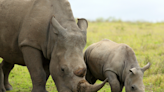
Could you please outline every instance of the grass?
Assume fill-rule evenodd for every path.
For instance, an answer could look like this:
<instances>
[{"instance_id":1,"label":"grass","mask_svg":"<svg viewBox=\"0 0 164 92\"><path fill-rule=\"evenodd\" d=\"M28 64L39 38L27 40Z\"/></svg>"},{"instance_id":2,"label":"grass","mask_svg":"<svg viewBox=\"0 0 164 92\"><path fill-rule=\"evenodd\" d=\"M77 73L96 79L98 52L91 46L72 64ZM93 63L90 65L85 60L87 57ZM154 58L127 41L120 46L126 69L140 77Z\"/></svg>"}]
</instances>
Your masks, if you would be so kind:
<instances>
[{"instance_id":1,"label":"grass","mask_svg":"<svg viewBox=\"0 0 164 92\"><path fill-rule=\"evenodd\" d=\"M164 23L158 23L138 22L125 22L119 21L121 22L89 22L89 27L87 33L87 43L85 49L90 45L103 39L109 39L114 41L118 43L123 43L127 44L131 47L132 47L135 52L139 65L142 67L148 63L149 62L151 62L151 68L147 71L145 72L143 80L146 88L146 92L162 92L164 89L164 35L163 37L164 31ZM32 85L31 81L30 76L26 67L15 65L15 67L12 71L9 77L10 77L10 81L13 87L13 90L9 92L29 92L31 89ZM57 92L56 88L53 81L51 77L50 77L47 83L46 87L48 91L53 92ZM108 83L98 92L110 92L110 87ZM102 81L97 81L98 84ZM2 60L1 58L0 61Z\"/></svg>"}]
</instances>

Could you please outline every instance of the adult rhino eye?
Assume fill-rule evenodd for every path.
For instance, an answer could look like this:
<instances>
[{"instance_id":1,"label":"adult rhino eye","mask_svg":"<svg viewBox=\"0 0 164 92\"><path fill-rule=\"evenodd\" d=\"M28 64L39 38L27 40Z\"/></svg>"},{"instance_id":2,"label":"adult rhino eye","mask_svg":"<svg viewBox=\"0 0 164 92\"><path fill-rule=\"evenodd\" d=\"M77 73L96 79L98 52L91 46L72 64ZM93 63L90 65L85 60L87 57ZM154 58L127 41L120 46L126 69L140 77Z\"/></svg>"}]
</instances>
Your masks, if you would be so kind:
<instances>
[{"instance_id":1,"label":"adult rhino eye","mask_svg":"<svg viewBox=\"0 0 164 92\"><path fill-rule=\"evenodd\" d=\"M132 85L132 90L134 90L134 87Z\"/></svg>"},{"instance_id":2,"label":"adult rhino eye","mask_svg":"<svg viewBox=\"0 0 164 92\"><path fill-rule=\"evenodd\" d=\"M68 72L68 67L66 65L62 65L60 68L62 74L67 74Z\"/></svg>"},{"instance_id":3,"label":"adult rhino eye","mask_svg":"<svg viewBox=\"0 0 164 92\"><path fill-rule=\"evenodd\" d=\"M135 85L131 86L132 91L133 90L137 89L136 88Z\"/></svg>"},{"instance_id":4,"label":"adult rhino eye","mask_svg":"<svg viewBox=\"0 0 164 92\"><path fill-rule=\"evenodd\" d=\"M64 70L65 69L61 68L61 71L64 72Z\"/></svg>"}]
</instances>

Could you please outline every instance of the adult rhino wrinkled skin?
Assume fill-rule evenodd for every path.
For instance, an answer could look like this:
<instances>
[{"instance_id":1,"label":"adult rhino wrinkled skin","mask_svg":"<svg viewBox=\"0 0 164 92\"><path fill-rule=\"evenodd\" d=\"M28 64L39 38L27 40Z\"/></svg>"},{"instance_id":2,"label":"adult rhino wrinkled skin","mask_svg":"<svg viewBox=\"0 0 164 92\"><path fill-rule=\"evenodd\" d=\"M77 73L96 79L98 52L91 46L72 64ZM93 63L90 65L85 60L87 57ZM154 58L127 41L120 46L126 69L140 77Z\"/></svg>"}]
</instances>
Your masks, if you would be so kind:
<instances>
[{"instance_id":1,"label":"adult rhino wrinkled skin","mask_svg":"<svg viewBox=\"0 0 164 92\"><path fill-rule=\"evenodd\" d=\"M107 39L105 39L101 41L93 44L89 46L86 50L84 54L84 59L86 63L87 67L87 69L86 80L90 83L94 84L97 79L103 80L108 77L108 81L111 87L111 92L121 92L123 87L125 86L125 88L126 92L145 92L145 90L143 82L143 77L144 71L148 69L150 66L149 62L145 67L141 68L140 67L138 64L134 51L128 46L129 45L116 43Z\"/></svg>"},{"instance_id":2,"label":"adult rhino wrinkled skin","mask_svg":"<svg viewBox=\"0 0 164 92\"><path fill-rule=\"evenodd\" d=\"M85 81L86 67L83 58L83 49L86 43L86 32L88 25L86 19L78 19L77 25L73 16L71 8L69 2L66 0L0 0L0 55L3 59L0 69L0 92L4 92L13 88L8 81L8 76L15 64L23 65L27 67L31 76L33 87L31 92L46 92L45 84L50 74L54 81L59 92L95 92L101 88L105 83L106 81L99 85L92 85Z\"/></svg>"}]
</instances>

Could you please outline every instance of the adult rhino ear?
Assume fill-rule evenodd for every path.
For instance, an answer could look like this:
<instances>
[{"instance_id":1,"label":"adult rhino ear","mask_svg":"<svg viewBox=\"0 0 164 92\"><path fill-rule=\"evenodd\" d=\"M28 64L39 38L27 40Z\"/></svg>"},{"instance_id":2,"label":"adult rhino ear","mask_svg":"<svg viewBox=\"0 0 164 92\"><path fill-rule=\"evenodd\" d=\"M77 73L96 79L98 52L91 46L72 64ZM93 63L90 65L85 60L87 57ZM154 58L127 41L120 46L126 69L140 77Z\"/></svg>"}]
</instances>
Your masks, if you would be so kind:
<instances>
[{"instance_id":1,"label":"adult rhino ear","mask_svg":"<svg viewBox=\"0 0 164 92\"><path fill-rule=\"evenodd\" d=\"M131 72L135 75L137 73L137 69L135 68L133 68L129 70Z\"/></svg>"},{"instance_id":2,"label":"adult rhino ear","mask_svg":"<svg viewBox=\"0 0 164 92\"><path fill-rule=\"evenodd\" d=\"M88 27L88 23L86 19L82 18L80 19L78 19L78 23L77 24L82 31L86 31Z\"/></svg>"},{"instance_id":3,"label":"adult rhino ear","mask_svg":"<svg viewBox=\"0 0 164 92\"><path fill-rule=\"evenodd\" d=\"M59 35L58 34L65 36L66 36L66 29L63 28L55 18L55 16L53 16L51 20L51 24L52 24L54 30L53 30L55 34Z\"/></svg>"},{"instance_id":4,"label":"adult rhino ear","mask_svg":"<svg viewBox=\"0 0 164 92\"><path fill-rule=\"evenodd\" d=\"M141 69L143 73L148 69L150 68L151 64L149 63L142 68Z\"/></svg>"}]
</instances>

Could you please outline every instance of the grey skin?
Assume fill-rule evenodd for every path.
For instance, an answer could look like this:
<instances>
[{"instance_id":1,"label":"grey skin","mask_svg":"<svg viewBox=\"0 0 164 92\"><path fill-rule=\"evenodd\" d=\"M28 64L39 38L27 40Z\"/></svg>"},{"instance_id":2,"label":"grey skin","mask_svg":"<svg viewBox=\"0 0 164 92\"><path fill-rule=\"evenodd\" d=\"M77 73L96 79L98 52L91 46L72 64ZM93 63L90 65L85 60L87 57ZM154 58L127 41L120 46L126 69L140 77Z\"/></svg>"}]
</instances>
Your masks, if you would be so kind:
<instances>
[{"instance_id":1,"label":"grey skin","mask_svg":"<svg viewBox=\"0 0 164 92\"><path fill-rule=\"evenodd\" d=\"M109 40L105 39L101 41L93 44L88 47L85 52L84 57L85 62L87 66L87 70L86 79L89 83L94 84L97 79L102 80L103 80L108 77L108 81L111 87L111 92L121 92L124 86L125 86L125 88L126 92L145 92L144 84L143 83L143 79L144 71L148 69L150 66L149 62L145 67L141 68L140 67L138 64L134 51L128 45L124 44L119 44Z\"/></svg>"},{"instance_id":2,"label":"grey skin","mask_svg":"<svg viewBox=\"0 0 164 92\"><path fill-rule=\"evenodd\" d=\"M88 25L86 19L78 19L78 24L74 19L70 5L67 0L0 0L0 55L3 59L0 69L0 92L4 92L7 90L13 89L8 80L9 73L13 68L15 63L16 64L22 65L27 67L31 76L33 87L31 92L47 92L45 87L47 79L51 75L56 85L58 92L95 92L103 86L107 80L102 83L103 84L97 85L92 85L85 81L86 70L86 66L83 59L83 49L86 43L86 32Z\"/></svg>"}]
</instances>

